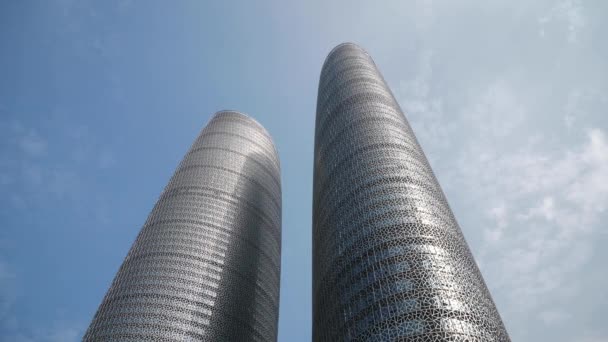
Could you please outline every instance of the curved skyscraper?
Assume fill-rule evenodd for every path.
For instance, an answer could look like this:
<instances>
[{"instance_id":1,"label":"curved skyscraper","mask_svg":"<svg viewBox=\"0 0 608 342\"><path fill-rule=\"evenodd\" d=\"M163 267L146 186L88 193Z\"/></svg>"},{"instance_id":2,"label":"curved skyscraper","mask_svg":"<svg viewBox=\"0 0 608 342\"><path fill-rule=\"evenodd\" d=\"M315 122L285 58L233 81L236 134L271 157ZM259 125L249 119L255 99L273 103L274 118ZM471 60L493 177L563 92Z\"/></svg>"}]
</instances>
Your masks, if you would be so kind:
<instances>
[{"instance_id":1,"label":"curved skyscraper","mask_svg":"<svg viewBox=\"0 0 608 342\"><path fill-rule=\"evenodd\" d=\"M471 342L510 341L505 328L465 240L426 158L398 104L369 55L357 45L346 43L334 48L323 65L319 84L315 136L313 212L313 336L315 341L467 341Z\"/></svg>"},{"instance_id":2,"label":"curved skyscraper","mask_svg":"<svg viewBox=\"0 0 608 342\"><path fill-rule=\"evenodd\" d=\"M157 202L126 257L84 337L85 341L275 341L277 335L281 242L281 193L279 159L271 138L263 127L254 120L238 112L223 111L216 114L200 134L180 164Z\"/></svg>"}]
</instances>

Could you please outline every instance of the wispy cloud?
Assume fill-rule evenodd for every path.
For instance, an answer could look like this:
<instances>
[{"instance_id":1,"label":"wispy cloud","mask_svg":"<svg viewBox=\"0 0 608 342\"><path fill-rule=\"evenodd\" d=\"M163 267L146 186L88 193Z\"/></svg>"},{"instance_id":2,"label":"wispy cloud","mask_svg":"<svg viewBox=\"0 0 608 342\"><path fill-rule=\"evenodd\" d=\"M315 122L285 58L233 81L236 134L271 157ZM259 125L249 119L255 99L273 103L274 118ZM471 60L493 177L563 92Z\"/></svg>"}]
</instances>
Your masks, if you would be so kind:
<instances>
[{"instance_id":1,"label":"wispy cloud","mask_svg":"<svg viewBox=\"0 0 608 342\"><path fill-rule=\"evenodd\" d=\"M582 333L587 336L585 336L578 340L578 342L608 342L608 335L604 335L599 333Z\"/></svg>"},{"instance_id":2,"label":"wispy cloud","mask_svg":"<svg viewBox=\"0 0 608 342\"><path fill-rule=\"evenodd\" d=\"M586 116L603 101L602 93L591 89L571 88L562 108L548 103L540 103L534 97L538 84L527 85L514 81L518 78L508 73L484 83L463 81L461 86L446 93L433 89L444 80L435 73L434 65L440 65L445 57L424 50L419 55L418 72L408 80L401 82L397 95L451 202L467 210L457 214L470 241L476 258L509 327L514 329L513 338L524 338L528 333L520 331L534 320L540 325L550 325L556 329L562 321L585 318L574 313L583 311L580 300L593 285L579 281L590 269L593 256L598 252L596 240L605 233L600 226L607 218L608 182L608 138L605 128L590 126ZM550 108L564 119L559 125L539 126L540 118L554 121L552 113L541 112ZM563 134L561 130L569 132L567 139L554 138ZM608 284L608 277L600 277L594 280ZM580 30L575 21L573 30Z\"/></svg>"},{"instance_id":3,"label":"wispy cloud","mask_svg":"<svg viewBox=\"0 0 608 342\"><path fill-rule=\"evenodd\" d=\"M8 203L16 208L22 208L33 203L42 203L49 200L68 200L75 199L82 193L84 184L83 173L112 168L116 162L115 152L110 147L103 147L97 142L91 138L87 127L66 122L61 124L62 131L54 131L48 136L41 134L41 128L29 126L17 120L0 122L0 144L2 144L4 158L0 163L0 186L4 187ZM59 145L54 151L48 150L54 141Z\"/></svg>"},{"instance_id":4,"label":"wispy cloud","mask_svg":"<svg viewBox=\"0 0 608 342\"><path fill-rule=\"evenodd\" d=\"M5 341L38 342L68 342L77 341L83 332L85 326L82 321L75 321L63 319L65 313L58 311L55 320L44 326L29 326L20 321L16 311L19 304L20 298L23 294L19 289L19 278L14 268L5 260L3 255L0 255L0 340ZM0 241L0 253L5 253L7 241Z\"/></svg>"},{"instance_id":5,"label":"wispy cloud","mask_svg":"<svg viewBox=\"0 0 608 342\"><path fill-rule=\"evenodd\" d=\"M547 310L542 312L541 311L540 316L544 323L548 325L557 324L566 320L570 318L572 315L563 310Z\"/></svg>"},{"instance_id":6,"label":"wispy cloud","mask_svg":"<svg viewBox=\"0 0 608 342\"><path fill-rule=\"evenodd\" d=\"M56 119L33 122L10 117L0 119L0 151L4 157L0 161L0 190L3 194L0 215L12 223L7 231L19 229L18 225L24 223L15 218L25 210L38 215L40 207L44 210L61 210L65 207L69 208L69 215L83 215L89 219L108 224L107 204L102 196L90 196L99 188L91 174L109 172L116 162L116 153L107 142L101 144L87 127L70 121L64 116L57 115ZM8 259L15 247L14 244L0 239L0 341L77 341L84 329L84 324L78 319L59 311L51 315L45 324L33 323L21 315L19 306L28 304L26 291L30 291L32 286L21 284L21 274L29 271L21 269L23 261L16 257ZM46 222L40 224L47 226Z\"/></svg>"},{"instance_id":7,"label":"wispy cloud","mask_svg":"<svg viewBox=\"0 0 608 342\"><path fill-rule=\"evenodd\" d=\"M4 341L27 342L75 342L80 340L79 337L84 333L84 325L80 323L55 322L51 324L51 328L33 327L29 327L21 326L14 316L12 319L14 325L10 326L5 325L4 329L0 332L0 338Z\"/></svg>"},{"instance_id":8,"label":"wispy cloud","mask_svg":"<svg viewBox=\"0 0 608 342\"><path fill-rule=\"evenodd\" d=\"M446 148L450 145L449 140L450 131L454 129L453 122L446 119L444 115L442 98L434 97L431 93L431 87L433 80L433 69L432 65L434 52L431 50L425 50L418 54L418 60L415 68L416 72L412 78L400 82L399 86L396 92L399 99L399 103L412 121L412 124L416 126L416 133L419 138L422 137L421 141L423 145L428 141L432 141L434 146ZM428 159L434 160L437 150L430 149L426 151Z\"/></svg>"},{"instance_id":9,"label":"wispy cloud","mask_svg":"<svg viewBox=\"0 0 608 342\"><path fill-rule=\"evenodd\" d=\"M48 341L51 342L65 342L78 341L79 337L82 333L82 325L71 325L73 326L63 324L63 325L56 327L49 332L49 336Z\"/></svg>"},{"instance_id":10,"label":"wispy cloud","mask_svg":"<svg viewBox=\"0 0 608 342\"><path fill-rule=\"evenodd\" d=\"M580 35L581 31L586 27L586 20L582 3L580 0L565 0L558 2L551 7L546 14L542 15L538 20L539 28L539 35L544 38L547 34L547 26L553 22L560 22L565 24L567 41L571 43L575 43Z\"/></svg>"},{"instance_id":11,"label":"wispy cloud","mask_svg":"<svg viewBox=\"0 0 608 342\"><path fill-rule=\"evenodd\" d=\"M109 168L115 165L116 161L116 158L114 154L111 150L107 149L102 149L98 157L98 164L100 168L105 169Z\"/></svg>"},{"instance_id":12,"label":"wispy cloud","mask_svg":"<svg viewBox=\"0 0 608 342\"><path fill-rule=\"evenodd\" d=\"M47 148L47 141L40 136L33 128L27 133L20 137L19 145L23 152L28 156L37 157L42 155L46 152Z\"/></svg>"},{"instance_id":13,"label":"wispy cloud","mask_svg":"<svg viewBox=\"0 0 608 342\"><path fill-rule=\"evenodd\" d=\"M16 297L15 280L16 276L6 261L0 259L0 324L5 324L9 314L12 309Z\"/></svg>"},{"instance_id":14,"label":"wispy cloud","mask_svg":"<svg viewBox=\"0 0 608 342\"><path fill-rule=\"evenodd\" d=\"M511 154L495 155L482 164L473 160L466 165L469 170L474 165L481 165L481 171L472 173L474 178L464 179L470 185L479 184L475 174L501 175L494 179L483 182L476 192L482 202L499 197L510 205L512 219L506 224L501 211L494 218L494 223L483 230L486 237L495 237L497 231L501 233L500 238L485 238L480 257L484 260L484 269L489 276L497 280L497 287L508 293L513 305L508 309L523 313L528 312L538 306L549 304L554 297L574 298L580 289L575 275L593 254L593 233L599 229L598 225L605 211L605 204L608 199L608 191L603 180L608 179L608 146L604 133L599 130L591 130L581 145L554 155L526 150L518 151ZM461 174L472 174L468 169ZM546 314L540 316L546 322Z\"/></svg>"}]
</instances>

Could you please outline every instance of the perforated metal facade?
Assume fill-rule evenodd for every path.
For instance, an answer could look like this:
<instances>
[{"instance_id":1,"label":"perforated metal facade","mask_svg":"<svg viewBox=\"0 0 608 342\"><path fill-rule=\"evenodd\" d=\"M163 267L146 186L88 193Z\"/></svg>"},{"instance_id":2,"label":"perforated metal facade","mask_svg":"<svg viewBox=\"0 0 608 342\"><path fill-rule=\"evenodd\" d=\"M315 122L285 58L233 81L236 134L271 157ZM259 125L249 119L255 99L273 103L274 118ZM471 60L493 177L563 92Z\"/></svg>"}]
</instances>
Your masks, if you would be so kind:
<instances>
[{"instance_id":1,"label":"perforated metal facade","mask_svg":"<svg viewBox=\"0 0 608 342\"><path fill-rule=\"evenodd\" d=\"M370 56L358 46L348 43L337 46L327 57L321 73L318 95L315 142L313 210L313 336L315 341L367 340L372 341L463 341L473 342L510 341L503 324L466 242L424 154L400 108Z\"/></svg>"},{"instance_id":2,"label":"perforated metal facade","mask_svg":"<svg viewBox=\"0 0 608 342\"><path fill-rule=\"evenodd\" d=\"M84 337L88 341L275 341L277 333L281 242L281 192L279 162L273 143L265 129L251 118L236 112L218 112L203 130L181 163L157 202L123 263Z\"/></svg>"}]
</instances>

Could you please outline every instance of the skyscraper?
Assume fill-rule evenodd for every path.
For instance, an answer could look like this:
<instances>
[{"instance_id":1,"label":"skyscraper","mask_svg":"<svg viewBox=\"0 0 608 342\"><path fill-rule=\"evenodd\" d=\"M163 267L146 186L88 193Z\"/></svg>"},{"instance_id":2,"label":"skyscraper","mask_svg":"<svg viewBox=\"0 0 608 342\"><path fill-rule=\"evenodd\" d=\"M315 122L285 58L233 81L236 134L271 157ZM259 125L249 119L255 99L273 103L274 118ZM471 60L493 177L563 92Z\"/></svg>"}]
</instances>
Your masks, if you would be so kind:
<instances>
[{"instance_id":1,"label":"skyscraper","mask_svg":"<svg viewBox=\"0 0 608 342\"><path fill-rule=\"evenodd\" d=\"M373 341L510 341L505 328L458 225L425 156L399 106L370 56L354 43L340 44L331 51L322 68L318 93L315 140L313 210L313 338L317 341L366 340Z\"/></svg>"},{"instance_id":2,"label":"skyscraper","mask_svg":"<svg viewBox=\"0 0 608 342\"><path fill-rule=\"evenodd\" d=\"M231 111L223 111L216 114L200 134L180 164L157 202L126 257L84 337L86 341L170 340L179 341L275 341L277 334L281 241L281 193L279 159L271 138L261 125L244 114Z\"/></svg>"}]
</instances>

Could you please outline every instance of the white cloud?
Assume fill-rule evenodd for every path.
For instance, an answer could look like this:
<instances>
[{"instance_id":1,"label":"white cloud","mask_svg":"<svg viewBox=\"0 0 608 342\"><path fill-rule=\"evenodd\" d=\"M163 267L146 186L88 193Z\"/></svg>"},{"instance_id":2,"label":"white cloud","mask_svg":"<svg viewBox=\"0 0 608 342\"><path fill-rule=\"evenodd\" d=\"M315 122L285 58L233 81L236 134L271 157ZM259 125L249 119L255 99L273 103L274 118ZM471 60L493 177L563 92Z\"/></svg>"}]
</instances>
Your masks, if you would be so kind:
<instances>
[{"instance_id":1,"label":"white cloud","mask_svg":"<svg viewBox=\"0 0 608 342\"><path fill-rule=\"evenodd\" d=\"M576 87L568 91L564 108L563 120L566 127L569 131L573 128L583 126L589 119L593 114L597 113L599 107L601 114L605 113L600 108L605 108L608 103L608 98L605 94L594 87Z\"/></svg>"},{"instance_id":2,"label":"white cloud","mask_svg":"<svg viewBox=\"0 0 608 342\"><path fill-rule=\"evenodd\" d=\"M486 264L494 264L501 271L494 275L498 277L500 287L514 289L512 299L522 304L526 310L545 296L559 289L549 283L571 282L569 275L589 260L592 252L591 233L595 230L608 200L608 187L604 184L608 176L608 146L603 132L598 129L589 132L582 146L553 155L525 149L513 152L504 151L500 154L489 154L486 160L481 161L475 156L469 156L466 168L461 170L463 176L472 175L476 178L462 179L470 184L478 183L477 173L482 175L477 194L483 203L494 200L498 196L506 202L516 220L506 223L501 207L489 209L496 218L496 226L484 229L485 236L494 237L500 232L500 244L496 243L498 239L490 239L482 249L485 258L488 250L493 249L493 261L484 260ZM477 168L478 172L471 173L470 168ZM562 264L557 269L554 264Z\"/></svg>"},{"instance_id":3,"label":"white cloud","mask_svg":"<svg viewBox=\"0 0 608 342\"><path fill-rule=\"evenodd\" d=\"M453 128L450 120L445 120L442 99L433 97L431 93L431 83L433 79L433 68L432 66L434 53L430 50L424 50L419 54L416 69L416 75L409 80L400 82L399 86L396 93L400 104L407 116L411 121L412 126L416 126L416 134L422 145L428 142L432 142L435 147L445 148L450 146L449 140L450 132ZM435 160L437 149L427 149L425 151L429 160Z\"/></svg>"},{"instance_id":4,"label":"white cloud","mask_svg":"<svg viewBox=\"0 0 608 342\"><path fill-rule=\"evenodd\" d=\"M74 323L70 324L56 321L48 328L38 326L36 327L30 327L20 326L17 321L13 327L4 327L3 331L0 331L0 339L7 341L32 342L75 342L80 340L79 338L83 333L83 325Z\"/></svg>"},{"instance_id":5,"label":"white cloud","mask_svg":"<svg viewBox=\"0 0 608 342\"><path fill-rule=\"evenodd\" d=\"M596 251L595 241L606 218L608 195L608 141L604 129L582 127L585 103L598 102L597 94L586 91L578 95L572 92L563 111L571 116L569 140L553 139L554 132L535 123L536 118L548 113L537 112L546 108L528 93L534 88L516 87L511 78L499 78L487 84L469 84L451 94L436 94L430 86L440 81L433 78L433 70L421 62L420 71L410 82L402 82L397 94L426 153L432 153L431 163L451 203L457 203L468 210L463 229L473 235L473 251L489 286L509 327L520 329L530 325L532 320L555 326L564 320L578 318L570 314L581 308L574 303L584 294L587 284L578 281ZM446 95L463 99L436 110L432 103L446 104ZM524 337L527 333L515 331L512 336ZM422 54L421 61L434 61ZM462 224L462 214L456 214Z\"/></svg>"},{"instance_id":6,"label":"white cloud","mask_svg":"<svg viewBox=\"0 0 608 342\"><path fill-rule=\"evenodd\" d=\"M15 313L19 300L20 295L17 286L18 278L12 267L6 262L0 258L0 340L7 341L13 341L32 342L36 341L65 342L77 341L83 330L83 324L78 322L67 321L60 319L56 320L48 327L29 327L20 322ZM62 312L58 311L57 316L63 316ZM7 242L1 241L0 248Z\"/></svg>"},{"instance_id":7,"label":"white cloud","mask_svg":"<svg viewBox=\"0 0 608 342\"><path fill-rule=\"evenodd\" d=\"M415 27L418 31L422 31L426 30L432 26L435 20L434 7L433 0L417 0L415 3L414 12L416 15L412 17L415 22Z\"/></svg>"},{"instance_id":8,"label":"white cloud","mask_svg":"<svg viewBox=\"0 0 608 342\"><path fill-rule=\"evenodd\" d=\"M0 323L4 324L7 319L9 314L12 309L15 299L16 299L15 282L16 275L5 261L0 259Z\"/></svg>"},{"instance_id":9,"label":"white cloud","mask_svg":"<svg viewBox=\"0 0 608 342\"><path fill-rule=\"evenodd\" d=\"M567 42L573 43L577 41L581 31L586 27L586 19L584 13L584 9L580 0L564 0L556 3L547 13L538 19L539 27L539 35L544 38L547 34L547 26L553 21L562 22L566 25L567 36Z\"/></svg>"},{"instance_id":10,"label":"white cloud","mask_svg":"<svg viewBox=\"0 0 608 342\"><path fill-rule=\"evenodd\" d=\"M532 218L538 217L543 218L547 221L553 221L555 217L555 208L554 201L553 197L548 196L543 198L541 203L536 207L530 208L526 214L522 214L518 217L523 220L528 220Z\"/></svg>"},{"instance_id":11,"label":"white cloud","mask_svg":"<svg viewBox=\"0 0 608 342\"><path fill-rule=\"evenodd\" d=\"M575 117L573 114L567 113L564 117L563 122L564 120L564 126L565 124L566 128L571 129L573 126L575 121Z\"/></svg>"},{"instance_id":12,"label":"white cloud","mask_svg":"<svg viewBox=\"0 0 608 342\"><path fill-rule=\"evenodd\" d=\"M480 94L475 91L469 94L471 100L471 104L465 107L461 116L465 120L468 130L486 139L494 139L507 137L515 129L522 124L525 116L527 115L525 107L521 104L512 86L506 80L498 79L492 83Z\"/></svg>"},{"instance_id":13,"label":"white cloud","mask_svg":"<svg viewBox=\"0 0 608 342\"><path fill-rule=\"evenodd\" d=\"M10 184L13 183L13 177L9 174L4 173L0 173L0 186L5 186Z\"/></svg>"},{"instance_id":14,"label":"white cloud","mask_svg":"<svg viewBox=\"0 0 608 342\"><path fill-rule=\"evenodd\" d=\"M568 200L572 202L577 203L586 215L592 215L595 213L600 213L606 210L608 198L608 163L608 143L605 133L599 129L594 129L588 132L588 142L581 154L576 161L580 166L580 177L576 178L569 187L566 195ZM588 220L583 221L588 223Z\"/></svg>"},{"instance_id":15,"label":"white cloud","mask_svg":"<svg viewBox=\"0 0 608 342\"><path fill-rule=\"evenodd\" d=\"M31 130L28 134L21 136L19 143L20 147L25 154L32 157L37 157L42 155L46 153L47 147L47 141L40 136L35 130Z\"/></svg>"},{"instance_id":16,"label":"white cloud","mask_svg":"<svg viewBox=\"0 0 608 342\"><path fill-rule=\"evenodd\" d=\"M571 342L608 342L608 335L606 335L602 336L602 334L596 333L585 333L585 336L577 339L577 340Z\"/></svg>"},{"instance_id":17,"label":"white cloud","mask_svg":"<svg viewBox=\"0 0 608 342\"><path fill-rule=\"evenodd\" d=\"M43 183L43 171L41 167L37 164L33 163L24 163L22 171L23 178L25 182L28 186L36 187Z\"/></svg>"},{"instance_id":18,"label":"white cloud","mask_svg":"<svg viewBox=\"0 0 608 342\"><path fill-rule=\"evenodd\" d=\"M504 229L508 226L509 218L508 212L504 202L498 206L493 207L489 209L488 214L489 218L495 222L494 227L487 228L484 232L484 237L487 243L494 243L499 241L503 235Z\"/></svg>"},{"instance_id":19,"label":"white cloud","mask_svg":"<svg viewBox=\"0 0 608 342\"><path fill-rule=\"evenodd\" d=\"M57 328L50 333L48 340L51 342L65 342L78 341L78 338L81 333L80 327L60 327L62 328Z\"/></svg>"},{"instance_id":20,"label":"white cloud","mask_svg":"<svg viewBox=\"0 0 608 342\"><path fill-rule=\"evenodd\" d=\"M542 312L541 311L540 316L544 323L548 325L556 324L565 320L571 317L571 314L568 313L562 310L547 310Z\"/></svg>"},{"instance_id":21,"label":"white cloud","mask_svg":"<svg viewBox=\"0 0 608 342\"><path fill-rule=\"evenodd\" d=\"M100 153L98 159L98 164L100 168L105 169L112 167L116 162L116 160L114 154L108 149L103 149Z\"/></svg>"},{"instance_id":22,"label":"white cloud","mask_svg":"<svg viewBox=\"0 0 608 342\"><path fill-rule=\"evenodd\" d=\"M83 183L83 174L89 167L105 169L112 167L116 162L115 154L109 147L102 147L92 139L88 127L67 122L61 122L62 131L53 131L54 135L47 138L41 136L38 132L46 130L36 127L31 127L17 120L9 121L0 121L0 145L7 148L4 158L0 162L0 186L5 187L7 201L15 209L22 209L31 204L39 204L52 200L70 200L75 199L82 195L82 190L87 185ZM49 154L48 145L61 140L61 144L56 143L62 154ZM64 139L68 140L67 146L65 145ZM46 131L52 131L47 127Z\"/></svg>"}]
</instances>

